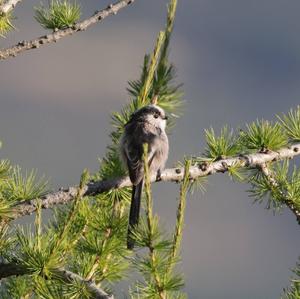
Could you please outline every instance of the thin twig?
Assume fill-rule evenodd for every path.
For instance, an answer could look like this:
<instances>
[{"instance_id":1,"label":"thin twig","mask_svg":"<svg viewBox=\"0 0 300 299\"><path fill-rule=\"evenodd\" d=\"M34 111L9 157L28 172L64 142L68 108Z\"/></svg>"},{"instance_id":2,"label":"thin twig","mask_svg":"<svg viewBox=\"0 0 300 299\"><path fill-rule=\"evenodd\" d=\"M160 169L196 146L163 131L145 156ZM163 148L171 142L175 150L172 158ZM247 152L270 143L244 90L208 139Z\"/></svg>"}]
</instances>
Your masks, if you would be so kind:
<instances>
[{"instance_id":1,"label":"thin twig","mask_svg":"<svg viewBox=\"0 0 300 299\"><path fill-rule=\"evenodd\" d=\"M282 148L276 152L257 153L224 159L210 163L204 162L190 167L189 175L191 179L208 176L217 173L225 173L232 166L240 165L241 169L243 167L255 168L260 164L271 162L294 157L300 155L300 142L289 147ZM129 177L120 177L102 181L90 182L82 188L83 196L94 196L114 189L118 189L132 186ZM73 201L77 193L78 187L68 187L56 192L49 193L42 197L42 208L45 209L51 208L58 204L65 204ZM151 182L165 181L176 182L182 181L184 176L184 170L182 167L165 169L159 178L155 176L151 176ZM16 219L31 214L36 211L37 205L37 200L33 198L33 200L22 202L15 206L15 212L12 218Z\"/></svg>"},{"instance_id":2,"label":"thin twig","mask_svg":"<svg viewBox=\"0 0 300 299\"><path fill-rule=\"evenodd\" d=\"M165 37L165 33L162 31L160 31L158 36L154 50L151 56L151 59L149 68L147 76L143 87L141 90L139 97L141 101L141 103L145 103L149 94L150 88L153 81L153 78L156 70L157 64L161 50Z\"/></svg>"},{"instance_id":3,"label":"thin twig","mask_svg":"<svg viewBox=\"0 0 300 299\"><path fill-rule=\"evenodd\" d=\"M148 144L144 144L143 149L144 172L145 174L145 188L146 210L146 216L148 229L150 238L148 247L149 249L149 256L152 264L153 270L153 276L157 291L158 291L159 297L161 299L166 299L166 295L164 291L162 290L161 285L161 281L158 273L157 272L157 264L155 252L155 249L152 243L152 239L154 234L153 217L153 202L151 188L151 181L149 168L148 161Z\"/></svg>"},{"instance_id":4,"label":"thin twig","mask_svg":"<svg viewBox=\"0 0 300 299\"><path fill-rule=\"evenodd\" d=\"M1 5L0 6L0 15L2 14L6 14L15 8L15 7L18 3L22 1L23 0L9 0L7 1Z\"/></svg>"},{"instance_id":5,"label":"thin twig","mask_svg":"<svg viewBox=\"0 0 300 299\"><path fill-rule=\"evenodd\" d=\"M173 262L176 260L182 239L182 236L184 224L184 220L186 204L186 200L189 184L189 169L191 164L191 160L187 160L185 166L184 173L184 177L180 190L180 196L177 210L177 214L176 225L174 234L173 239L171 252L169 258L168 268L166 274L169 274L172 270L175 263Z\"/></svg>"},{"instance_id":6,"label":"thin twig","mask_svg":"<svg viewBox=\"0 0 300 299\"><path fill-rule=\"evenodd\" d=\"M71 27L64 29L58 30L50 34L39 37L39 38L28 41L21 41L16 45L9 48L4 49L0 50L0 61L8 58L17 56L18 54L27 50L35 49L39 47L49 43L56 42L62 38L67 36L72 35L77 32L86 30L87 28L96 23L101 21L107 17L111 15L115 15L118 11L127 6L133 3L136 0L122 0L115 3L116 4L111 4L106 8L98 12L94 13L94 15L78 23Z\"/></svg>"},{"instance_id":7,"label":"thin twig","mask_svg":"<svg viewBox=\"0 0 300 299\"><path fill-rule=\"evenodd\" d=\"M37 250L40 251L41 251L42 227L41 207L41 202L39 198L37 201L37 209L35 219L35 227L36 233L35 231L36 239L36 245L35 245Z\"/></svg>"}]
</instances>

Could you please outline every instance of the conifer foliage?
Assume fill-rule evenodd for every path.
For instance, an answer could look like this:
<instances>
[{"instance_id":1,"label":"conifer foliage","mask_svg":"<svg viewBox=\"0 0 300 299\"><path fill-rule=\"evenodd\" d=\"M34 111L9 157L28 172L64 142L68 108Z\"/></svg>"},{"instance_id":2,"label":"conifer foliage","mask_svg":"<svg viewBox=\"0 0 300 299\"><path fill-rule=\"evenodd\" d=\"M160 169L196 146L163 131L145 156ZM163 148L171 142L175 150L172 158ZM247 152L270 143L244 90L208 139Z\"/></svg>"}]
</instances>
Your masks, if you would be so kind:
<instances>
[{"instance_id":1,"label":"conifer foliage","mask_svg":"<svg viewBox=\"0 0 300 299\"><path fill-rule=\"evenodd\" d=\"M266 159L275 152L280 153L286 149L293 149L287 157L292 158L300 153L300 106L290 110L289 114L278 116L278 122L258 120L236 131L225 125L217 135L213 128L204 131L207 145L202 155L184 158L182 179L178 180L180 184L177 205L176 223L173 231L163 231L160 216L153 213L153 201L151 189L151 179L147 163L144 163L145 182L144 203L144 213L139 225L132 234L138 247L134 252L126 249L126 240L128 221L128 211L131 195L131 187L113 188L105 192L86 195L86 187L90 182L110 180L127 174L120 160L119 151L119 142L124 126L133 112L154 100L172 116L180 115L183 102L181 85L175 83L176 69L168 60L170 40L173 28L177 4L177 0L170 0L165 29L159 33L152 53L145 55L140 76L137 80L129 81L128 91L130 99L127 105L121 111L112 113L112 123L111 142L108 146L105 157L100 161L99 171L91 175L84 169L72 202L53 208L53 216L48 224L43 223L43 209L49 208L43 204L44 195L48 192L48 182L35 171L25 173L17 166L12 166L8 160L0 160L0 298L51 299L66 298L112 298L117 291L116 283L128 278L133 271L139 274L138 281L133 283L128 292L131 298L165 299L170 298L187 298L182 289L184 282L178 266L180 262L180 252L188 193L198 185L203 192L203 177L194 177L191 170L194 166L204 171L212 165L216 165L216 172L227 172L235 181L248 183L250 195L258 202L264 202L267 208L277 212L284 207L290 208L300 225L300 172L297 166L277 155L275 159ZM35 18L44 28L56 31L75 26L80 17L80 8L76 2L54 0L49 3L48 9L43 6L35 8L36 13ZM18 207L24 203L35 205L35 221L27 225L15 225L13 221ZM297 264L290 287L283 291L282 299L299 299L299 264ZM12 28L10 11L0 14L0 34L4 35ZM172 117L167 127L171 128L175 123L176 117ZM143 159L147 160L147 146L145 145Z\"/></svg>"}]
</instances>

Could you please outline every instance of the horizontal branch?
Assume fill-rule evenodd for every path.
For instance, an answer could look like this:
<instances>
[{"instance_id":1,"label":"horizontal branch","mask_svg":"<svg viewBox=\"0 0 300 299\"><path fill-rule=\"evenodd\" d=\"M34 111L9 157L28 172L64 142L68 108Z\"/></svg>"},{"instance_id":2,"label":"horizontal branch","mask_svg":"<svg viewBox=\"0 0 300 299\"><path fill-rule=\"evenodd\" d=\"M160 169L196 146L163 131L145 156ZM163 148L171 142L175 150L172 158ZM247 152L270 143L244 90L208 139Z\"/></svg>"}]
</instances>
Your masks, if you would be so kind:
<instances>
[{"instance_id":1,"label":"horizontal branch","mask_svg":"<svg viewBox=\"0 0 300 299\"><path fill-rule=\"evenodd\" d=\"M18 3L22 1L23 0L9 0L7 1L1 5L0 6L0 15L2 14L6 14L15 8L15 7Z\"/></svg>"},{"instance_id":2,"label":"horizontal branch","mask_svg":"<svg viewBox=\"0 0 300 299\"><path fill-rule=\"evenodd\" d=\"M189 168L189 177L192 179L208 176L217 173L226 173L230 167L238 165L241 167L245 167L256 168L264 163L273 162L287 158L292 158L300 154L300 142L289 147L283 148L275 152L271 151L265 152L259 152L252 154L228 158L209 163L207 162L202 162ZM121 177L102 181L91 182L83 188L83 196L94 196L108 191L114 189L118 189L132 186L129 177ZM76 186L49 193L42 197L42 208L46 209L51 208L58 204L65 204L73 200L77 193L77 187ZM161 173L160 177L152 176L151 182L163 181L178 182L182 181L184 176L184 169L179 167L175 168L166 169ZM23 216L32 214L37 209L37 200L34 199L30 201L22 202L15 206L14 220Z\"/></svg>"},{"instance_id":3,"label":"horizontal branch","mask_svg":"<svg viewBox=\"0 0 300 299\"><path fill-rule=\"evenodd\" d=\"M108 294L103 290L96 286L96 285L93 281L85 279L79 275L63 268L58 268L60 269L55 270L55 274L61 278L65 282L69 283L75 280L79 281L85 285L90 292L90 293L94 295L93 298L98 299L112 299L115 297ZM15 263L11 262L12 263L0 263L0 280L12 276L19 276L33 273L29 269L20 264Z\"/></svg>"},{"instance_id":4,"label":"horizontal branch","mask_svg":"<svg viewBox=\"0 0 300 299\"><path fill-rule=\"evenodd\" d=\"M6 59L10 57L14 57L20 53L27 50L36 49L44 45L55 42L67 36L72 35L77 32L86 30L90 26L105 19L108 16L117 14L118 11L134 2L136 0L122 0L115 3L116 4L111 4L106 8L98 12L95 12L94 15L68 28L55 31L53 33L39 37L30 41L21 41L16 45L9 48L4 49L0 50L0 60Z\"/></svg>"},{"instance_id":5,"label":"horizontal branch","mask_svg":"<svg viewBox=\"0 0 300 299\"><path fill-rule=\"evenodd\" d=\"M14 276L18 276L28 274L31 272L28 269L21 265L14 263L0 263L0 280L7 277Z\"/></svg>"}]
</instances>

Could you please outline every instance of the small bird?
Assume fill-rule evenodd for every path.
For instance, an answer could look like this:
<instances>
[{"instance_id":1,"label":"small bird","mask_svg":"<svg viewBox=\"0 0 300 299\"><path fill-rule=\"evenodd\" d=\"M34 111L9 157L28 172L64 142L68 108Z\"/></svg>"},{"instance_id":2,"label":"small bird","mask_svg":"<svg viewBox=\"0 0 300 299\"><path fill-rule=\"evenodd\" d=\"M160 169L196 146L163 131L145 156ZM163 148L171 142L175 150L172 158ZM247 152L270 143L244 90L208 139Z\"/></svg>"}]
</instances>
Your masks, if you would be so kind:
<instances>
[{"instance_id":1,"label":"small bird","mask_svg":"<svg viewBox=\"0 0 300 299\"><path fill-rule=\"evenodd\" d=\"M134 241L132 237L132 229L138 225L140 209L142 189L143 189L144 173L143 150L143 144L148 144L148 162L150 174L155 174L159 176L164 167L168 157L169 147L167 135L165 131L167 120L168 119L163 109L156 105L152 104L152 105L145 106L133 113L130 119L125 126L125 129L120 143L121 149L121 154L125 164L127 165L130 179L133 185L129 221L127 240L127 249L133 249L134 245Z\"/></svg>"}]
</instances>

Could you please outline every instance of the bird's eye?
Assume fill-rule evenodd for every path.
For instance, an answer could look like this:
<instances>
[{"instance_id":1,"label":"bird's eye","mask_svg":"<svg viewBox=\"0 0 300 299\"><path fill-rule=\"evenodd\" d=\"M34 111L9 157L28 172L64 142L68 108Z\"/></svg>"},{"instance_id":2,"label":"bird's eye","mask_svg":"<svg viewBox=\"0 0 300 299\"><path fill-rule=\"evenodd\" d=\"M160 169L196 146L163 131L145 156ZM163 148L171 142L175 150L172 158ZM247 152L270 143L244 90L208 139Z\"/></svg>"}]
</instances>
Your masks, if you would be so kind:
<instances>
[{"instance_id":1,"label":"bird's eye","mask_svg":"<svg viewBox=\"0 0 300 299\"><path fill-rule=\"evenodd\" d=\"M158 114L154 114L154 118L158 119L157 118L160 116Z\"/></svg>"}]
</instances>

